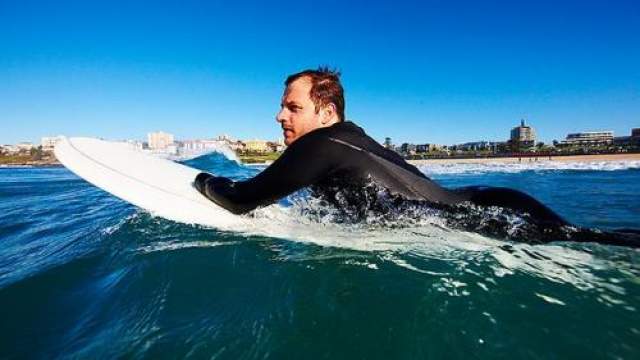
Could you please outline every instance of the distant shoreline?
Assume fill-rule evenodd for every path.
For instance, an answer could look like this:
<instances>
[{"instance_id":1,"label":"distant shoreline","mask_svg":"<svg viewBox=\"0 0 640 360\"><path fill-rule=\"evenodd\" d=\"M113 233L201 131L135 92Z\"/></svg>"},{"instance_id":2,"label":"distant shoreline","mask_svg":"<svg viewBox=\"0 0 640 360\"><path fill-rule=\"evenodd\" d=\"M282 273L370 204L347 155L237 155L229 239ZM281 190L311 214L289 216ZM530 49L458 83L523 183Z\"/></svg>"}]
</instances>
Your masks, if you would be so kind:
<instances>
[{"instance_id":1,"label":"distant shoreline","mask_svg":"<svg viewBox=\"0 0 640 360\"><path fill-rule=\"evenodd\" d=\"M52 151L44 151L39 148L34 153L33 149L28 153L23 152L15 154L0 154L0 168L14 168L37 167L50 167L61 166Z\"/></svg>"},{"instance_id":2,"label":"distant shoreline","mask_svg":"<svg viewBox=\"0 0 640 360\"><path fill-rule=\"evenodd\" d=\"M440 164L453 164L476 163L523 163L548 162L591 162L614 161L640 161L640 153L629 153L625 154L607 154L585 155L547 156L543 156L509 157L495 157L473 158L452 158L432 159L408 160L409 163L415 165Z\"/></svg>"},{"instance_id":3,"label":"distant shoreline","mask_svg":"<svg viewBox=\"0 0 640 360\"><path fill-rule=\"evenodd\" d=\"M482 163L523 163L548 162L592 162L615 161L640 161L640 153L627 153L625 154L608 154L586 155L546 156L532 156L528 155L523 157L501 157L457 158L426 159L414 160L407 160L407 162L417 166L431 164L460 164L471 163L475 164ZM56 161L47 161L41 162L36 161L32 162L10 163L0 164L0 169L46 167L62 167L63 165ZM256 161L248 162L240 161L245 165L270 165L274 160L270 159L263 162Z\"/></svg>"},{"instance_id":4,"label":"distant shoreline","mask_svg":"<svg viewBox=\"0 0 640 360\"><path fill-rule=\"evenodd\" d=\"M498 156L494 157L458 158L450 157L446 158L432 159L406 160L407 162L414 165L439 164L489 163L516 163L553 162L591 162L614 161L640 161L640 153L625 153L623 154L602 154L580 155L551 155L541 156L529 155L518 157L514 156L508 157L502 157ZM245 165L270 165L274 159L263 161L255 161L246 162L241 158L241 162Z\"/></svg>"},{"instance_id":5,"label":"distant shoreline","mask_svg":"<svg viewBox=\"0 0 640 360\"><path fill-rule=\"evenodd\" d=\"M63 165L59 163L40 163L36 164L30 163L26 163L28 164L0 164L0 169L9 169L30 168L52 168L63 167Z\"/></svg>"}]
</instances>

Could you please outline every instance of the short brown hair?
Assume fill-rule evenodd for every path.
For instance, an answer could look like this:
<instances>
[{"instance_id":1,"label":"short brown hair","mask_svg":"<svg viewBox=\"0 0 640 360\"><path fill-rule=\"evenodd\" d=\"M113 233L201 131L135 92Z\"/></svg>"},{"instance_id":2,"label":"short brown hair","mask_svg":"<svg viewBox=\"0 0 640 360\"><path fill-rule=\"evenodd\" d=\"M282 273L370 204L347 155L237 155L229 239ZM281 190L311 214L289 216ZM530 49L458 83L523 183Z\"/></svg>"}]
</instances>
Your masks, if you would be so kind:
<instances>
[{"instance_id":1,"label":"short brown hair","mask_svg":"<svg viewBox=\"0 0 640 360\"><path fill-rule=\"evenodd\" d=\"M320 67L316 70L308 69L288 76L285 82L286 88L293 82L301 78L308 78L311 82L311 87L309 95L315 106L315 111L318 112L320 108L326 106L332 102L335 106L338 117L341 122L345 120L344 112L345 106L344 93L343 88L340 82L340 72L336 70L331 70L327 67Z\"/></svg>"}]
</instances>

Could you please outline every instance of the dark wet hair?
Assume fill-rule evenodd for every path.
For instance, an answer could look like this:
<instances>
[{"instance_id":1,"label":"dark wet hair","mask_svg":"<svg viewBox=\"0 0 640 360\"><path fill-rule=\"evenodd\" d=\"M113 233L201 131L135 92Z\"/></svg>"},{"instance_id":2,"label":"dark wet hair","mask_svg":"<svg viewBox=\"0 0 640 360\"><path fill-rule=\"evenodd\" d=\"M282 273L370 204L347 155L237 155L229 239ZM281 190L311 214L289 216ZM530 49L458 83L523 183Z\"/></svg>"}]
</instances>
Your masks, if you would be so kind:
<instances>
[{"instance_id":1,"label":"dark wet hair","mask_svg":"<svg viewBox=\"0 0 640 360\"><path fill-rule=\"evenodd\" d=\"M301 78L308 78L311 82L310 97L315 106L315 111L318 112L323 107L331 103L335 105L337 114L340 122L345 121L344 111L345 107L344 92L343 88L340 82L340 72L337 70L332 70L327 67L320 67L316 70L308 69L288 76L285 82L285 86L288 86L295 81Z\"/></svg>"}]
</instances>

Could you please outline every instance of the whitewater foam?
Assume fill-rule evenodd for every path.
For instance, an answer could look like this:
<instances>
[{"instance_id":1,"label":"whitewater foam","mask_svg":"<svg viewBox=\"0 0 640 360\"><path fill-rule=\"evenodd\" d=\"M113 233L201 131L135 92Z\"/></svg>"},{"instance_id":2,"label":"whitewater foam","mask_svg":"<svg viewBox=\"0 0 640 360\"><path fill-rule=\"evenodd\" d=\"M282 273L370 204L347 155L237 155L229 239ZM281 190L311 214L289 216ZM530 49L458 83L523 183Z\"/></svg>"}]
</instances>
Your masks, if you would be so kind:
<instances>
[{"instance_id":1,"label":"whitewater foam","mask_svg":"<svg viewBox=\"0 0 640 360\"><path fill-rule=\"evenodd\" d=\"M174 161L185 161L208 155L215 153L221 154L229 160L233 161L239 164L241 163L237 155L231 148L224 144L210 144L208 148L204 150L192 151L184 151L180 152L180 154L172 156L170 159Z\"/></svg>"},{"instance_id":2,"label":"whitewater foam","mask_svg":"<svg viewBox=\"0 0 640 360\"><path fill-rule=\"evenodd\" d=\"M515 243L490 238L478 234L450 229L440 224L440 219L435 218L431 224L428 218L416 225L404 227L372 226L319 222L299 215L295 208L273 205L259 210L253 214L253 227L235 230L246 235L276 238L334 248L345 249L372 254L382 261L389 262L408 270L442 278L442 290L457 296L465 296L468 292L460 289L452 282L463 273L476 275L486 288L492 283L491 278L526 274L559 283L569 284L581 290L604 292L611 301L621 301L620 296L624 296L624 289L598 274L601 270L617 267L612 262L583 250L588 245L580 244L576 248L556 244L534 245ZM412 257L423 260L428 259L444 264L448 271L421 268L409 261ZM485 269L491 269L491 274L475 272L481 263ZM369 260L359 263L363 265L373 264ZM415 261L420 264L435 262Z\"/></svg>"},{"instance_id":3,"label":"whitewater foam","mask_svg":"<svg viewBox=\"0 0 640 360\"><path fill-rule=\"evenodd\" d=\"M626 161L605 161L587 162L583 161L573 162L546 161L515 163L490 162L484 163L437 163L417 166L421 171L427 175L458 174L478 174L495 172L508 173L517 173L529 171L614 171L632 169L640 169L640 161L632 160Z\"/></svg>"},{"instance_id":4,"label":"whitewater foam","mask_svg":"<svg viewBox=\"0 0 640 360\"><path fill-rule=\"evenodd\" d=\"M140 247L135 251L147 254L148 253L158 252L165 251L171 251L195 248L206 248L224 246L232 245L236 245L240 242L236 241L228 241L224 242L218 241L190 241L186 242L178 240L173 241L160 242Z\"/></svg>"}]
</instances>

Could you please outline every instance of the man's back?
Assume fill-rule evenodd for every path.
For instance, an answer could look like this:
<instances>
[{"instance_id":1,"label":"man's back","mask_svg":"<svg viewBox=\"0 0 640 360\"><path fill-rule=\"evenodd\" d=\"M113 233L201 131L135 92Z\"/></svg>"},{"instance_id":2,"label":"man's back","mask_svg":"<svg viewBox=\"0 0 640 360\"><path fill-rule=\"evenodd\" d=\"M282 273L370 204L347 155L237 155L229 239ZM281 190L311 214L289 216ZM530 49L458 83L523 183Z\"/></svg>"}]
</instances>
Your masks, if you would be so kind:
<instances>
[{"instance_id":1,"label":"man's back","mask_svg":"<svg viewBox=\"0 0 640 360\"><path fill-rule=\"evenodd\" d=\"M324 177L314 183L314 188L320 192L327 192L337 188L348 189L352 193L365 186L373 186L380 190L386 191L393 196L399 196L407 200L421 200L437 203L452 204L463 200L454 193L446 190L430 180L414 166L406 162L399 154L382 146L366 134L363 129L348 121L339 123L327 128L319 129L306 135L309 139L300 146L305 153L313 151L310 147L320 147L325 149L322 159L318 159L319 164L312 164L308 166L317 166L321 168L327 164L331 170L326 172ZM342 191L342 195L349 195Z\"/></svg>"}]
</instances>

